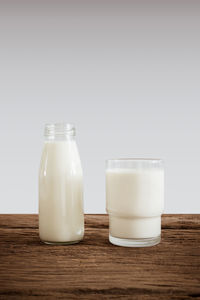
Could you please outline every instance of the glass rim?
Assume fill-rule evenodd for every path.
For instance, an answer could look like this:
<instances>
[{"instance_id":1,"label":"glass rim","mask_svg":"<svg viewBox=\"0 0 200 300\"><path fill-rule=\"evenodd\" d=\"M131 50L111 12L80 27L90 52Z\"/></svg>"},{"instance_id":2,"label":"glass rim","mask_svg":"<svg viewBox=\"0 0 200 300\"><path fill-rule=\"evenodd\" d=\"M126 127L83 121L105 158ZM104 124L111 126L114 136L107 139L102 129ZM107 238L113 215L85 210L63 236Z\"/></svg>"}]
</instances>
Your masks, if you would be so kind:
<instances>
[{"instance_id":1,"label":"glass rim","mask_svg":"<svg viewBox=\"0 0 200 300\"><path fill-rule=\"evenodd\" d=\"M118 158L114 159L115 158L111 159L106 159L106 162L110 162L111 160L111 162L118 161L116 162L121 161L127 161L132 162L130 161L136 162L134 161L138 162L141 161L141 162L145 161L143 162L162 162L165 160L158 158Z\"/></svg>"}]
</instances>

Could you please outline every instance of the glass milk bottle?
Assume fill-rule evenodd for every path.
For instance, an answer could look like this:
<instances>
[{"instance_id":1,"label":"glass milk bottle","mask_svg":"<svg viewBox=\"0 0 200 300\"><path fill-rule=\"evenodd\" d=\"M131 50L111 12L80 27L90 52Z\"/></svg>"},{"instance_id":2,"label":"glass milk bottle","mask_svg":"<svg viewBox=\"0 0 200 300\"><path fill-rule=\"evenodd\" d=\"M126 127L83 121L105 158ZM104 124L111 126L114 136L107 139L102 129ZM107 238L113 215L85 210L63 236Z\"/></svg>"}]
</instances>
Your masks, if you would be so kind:
<instances>
[{"instance_id":1,"label":"glass milk bottle","mask_svg":"<svg viewBox=\"0 0 200 300\"><path fill-rule=\"evenodd\" d=\"M75 139L75 128L72 124L62 123L55 124L45 124L45 138L39 173L39 232L40 238L44 243L51 244L71 244L76 243L83 239L84 231L83 193L83 179L81 163Z\"/></svg>"}]
</instances>

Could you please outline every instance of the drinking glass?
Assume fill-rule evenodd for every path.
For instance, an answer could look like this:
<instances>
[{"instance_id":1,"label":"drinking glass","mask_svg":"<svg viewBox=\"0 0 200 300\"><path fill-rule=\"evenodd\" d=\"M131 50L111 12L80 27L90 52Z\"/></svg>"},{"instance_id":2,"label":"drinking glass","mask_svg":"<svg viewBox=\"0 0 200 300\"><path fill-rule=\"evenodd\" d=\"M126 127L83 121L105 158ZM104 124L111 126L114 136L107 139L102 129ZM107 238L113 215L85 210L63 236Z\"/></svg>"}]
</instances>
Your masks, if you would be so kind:
<instances>
[{"instance_id":1,"label":"drinking glass","mask_svg":"<svg viewBox=\"0 0 200 300\"><path fill-rule=\"evenodd\" d=\"M163 161L160 159L135 159L130 158L126 159L110 159L106 161L106 209L109 216L109 241L113 244L120 246L133 247L153 246L160 242L161 232L161 217L164 207L164 170Z\"/></svg>"}]
</instances>

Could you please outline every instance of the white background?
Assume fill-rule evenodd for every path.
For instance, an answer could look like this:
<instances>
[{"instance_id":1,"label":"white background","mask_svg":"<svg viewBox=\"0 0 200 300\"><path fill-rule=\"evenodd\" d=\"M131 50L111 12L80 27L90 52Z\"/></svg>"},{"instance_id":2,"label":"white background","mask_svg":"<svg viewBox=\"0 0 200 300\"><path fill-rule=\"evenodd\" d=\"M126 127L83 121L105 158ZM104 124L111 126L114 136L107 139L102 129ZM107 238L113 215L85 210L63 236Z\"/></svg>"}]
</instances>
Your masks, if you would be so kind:
<instances>
[{"instance_id":1,"label":"white background","mask_svg":"<svg viewBox=\"0 0 200 300\"><path fill-rule=\"evenodd\" d=\"M165 159L166 173L165 213L200 213L200 34L200 1L129 1L125 0L87 1L83 0L63 1L18 1L0 0L0 135L1 139L0 172L1 177L0 194L0 213L35 213L38 209L38 171L43 142L43 129L46 122L66 121L75 123L77 130L77 140L84 170L85 194L85 213L105 213L105 180L104 171L106 158L121 157L156 157Z\"/></svg>"}]
</instances>

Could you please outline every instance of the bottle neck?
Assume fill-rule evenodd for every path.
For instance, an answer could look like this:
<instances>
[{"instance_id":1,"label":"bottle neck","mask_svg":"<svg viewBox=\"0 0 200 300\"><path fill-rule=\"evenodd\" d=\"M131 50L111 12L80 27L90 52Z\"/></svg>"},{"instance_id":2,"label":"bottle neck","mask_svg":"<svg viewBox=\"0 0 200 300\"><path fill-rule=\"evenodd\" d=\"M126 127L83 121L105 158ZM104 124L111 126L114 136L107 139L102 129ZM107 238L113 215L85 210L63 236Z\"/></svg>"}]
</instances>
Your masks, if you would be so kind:
<instances>
[{"instance_id":1,"label":"bottle neck","mask_svg":"<svg viewBox=\"0 0 200 300\"><path fill-rule=\"evenodd\" d=\"M75 129L74 125L67 123L57 123L53 124L46 124L45 127L44 133L45 141L62 141L75 140Z\"/></svg>"}]
</instances>

